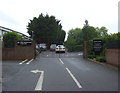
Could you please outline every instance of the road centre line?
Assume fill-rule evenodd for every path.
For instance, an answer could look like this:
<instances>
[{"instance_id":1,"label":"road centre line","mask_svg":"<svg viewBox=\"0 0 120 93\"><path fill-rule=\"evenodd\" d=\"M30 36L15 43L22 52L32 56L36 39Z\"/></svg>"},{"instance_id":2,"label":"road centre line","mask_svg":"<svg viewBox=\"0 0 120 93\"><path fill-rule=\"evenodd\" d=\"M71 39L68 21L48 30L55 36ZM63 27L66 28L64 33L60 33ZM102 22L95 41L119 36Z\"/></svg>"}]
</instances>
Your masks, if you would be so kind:
<instances>
[{"instance_id":1,"label":"road centre line","mask_svg":"<svg viewBox=\"0 0 120 93\"><path fill-rule=\"evenodd\" d=\"M65 63L59 58L60 62L63 64Z\"/></svg>"},{"instance_id":2,"label":"road centre line","mask_svg":"<svg viewBox=\"0 0 120 93\"><path fill-rule=\"evenodd\" d=\"M44 71L40 71L41 73L41 74L37 83L37 86L36 84L35 90L38 91L42 90L42 86L44 77Z\"/></svg>"},{"instance_id":3,"label":"road centre line","mask_svg":"<svg viewBox=\"0 0 120 93\"><path fill-rule=\"evenodd\" d=\"M66 69L72 78L75 82L77 84L78 88L82 88L82 87L78 81L68 68L66 68Z\"/></svg>"},{"instance_id":4,"label":"road centre line","mask_svg":"<svg viewBox=\"0 0 120 93\"><path fill-rule=\"evenodd\" d=\"M26 64L30 64L34 59L31 59L31 60L26 63Z\"/></svg>"},{"instance_id":5,"label":"road centre line","mask_svg":"<svg viewBox=\"0 0 120 93\"><path fill-rule=\"evenodd\" d=\"M29 60L27 59L23 61L18 64L22 64L26 62L27 61Z\"/></svg>"}]
</instances>

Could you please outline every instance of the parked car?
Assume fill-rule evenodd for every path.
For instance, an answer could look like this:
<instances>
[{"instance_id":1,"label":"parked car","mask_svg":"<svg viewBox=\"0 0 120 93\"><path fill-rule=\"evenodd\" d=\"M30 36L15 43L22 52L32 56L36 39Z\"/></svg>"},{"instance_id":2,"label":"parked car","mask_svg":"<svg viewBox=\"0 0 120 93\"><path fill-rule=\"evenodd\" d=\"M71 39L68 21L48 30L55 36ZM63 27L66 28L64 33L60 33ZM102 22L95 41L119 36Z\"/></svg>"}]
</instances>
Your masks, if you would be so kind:
<instances>
[{"instance_id":1,"label":"parked car","mask_svg":"<svg viewBox=\"0 0 120 93\"><path fill-rule=\"evenodd\" d=\"M56 50L55 48L56 53L65 53L65 46L63 45L57 45Z\"/></svg>"},{"instance_id":2,"label":"parked car","mask_svg":"<svg viewBox=\"0 0 120 93\"><path fill-rule=\"evenodd\" d=\"M47 50L47 47L45 43L41 43L40 45L39 43L39 47L41 51L43 51Z\"/></svg>"},{"instance_id":3,"label":"parked car","mask_svg":"<svg viewBox=\"0 0 120 93\"><path fill-rule=\"evenodd\" d=\"M51 44L50 47L50 51L55 51L56 47L56 44Z\"/></svg>"}]
</instances>

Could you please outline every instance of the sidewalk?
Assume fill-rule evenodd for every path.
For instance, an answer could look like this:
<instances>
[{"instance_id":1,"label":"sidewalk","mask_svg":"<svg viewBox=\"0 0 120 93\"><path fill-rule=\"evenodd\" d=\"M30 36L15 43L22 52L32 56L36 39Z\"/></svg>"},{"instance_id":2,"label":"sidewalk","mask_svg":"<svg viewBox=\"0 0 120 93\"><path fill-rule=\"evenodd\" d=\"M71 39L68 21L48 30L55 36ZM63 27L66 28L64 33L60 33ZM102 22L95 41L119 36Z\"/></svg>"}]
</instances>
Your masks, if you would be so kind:
<instances>
[{"instance_id":1,"label":"sidewalk","mask_svg":"<svg viewBox=\"0 0 120 93\"><path fill-rule=\"evenodd\" d=\"M94 62L98 64L99 64L110 67L114 69L118 70L118 67L107 63L105 62L99 62L89 58L86 58L92 62Z\"/></svg>"}]
</instances>

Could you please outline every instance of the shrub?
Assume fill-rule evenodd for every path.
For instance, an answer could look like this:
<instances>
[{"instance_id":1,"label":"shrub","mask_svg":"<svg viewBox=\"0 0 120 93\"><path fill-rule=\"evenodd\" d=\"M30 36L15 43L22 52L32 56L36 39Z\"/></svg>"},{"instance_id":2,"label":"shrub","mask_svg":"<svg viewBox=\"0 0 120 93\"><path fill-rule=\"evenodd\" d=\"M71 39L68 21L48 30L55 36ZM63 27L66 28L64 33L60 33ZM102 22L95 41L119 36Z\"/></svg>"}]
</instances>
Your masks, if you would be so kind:
<instances>
[{"instance_id":1,"label":"shrub","mask_svg":"<svg viewBox=\"0 0 120 93\"><path fill-rule=\"evenodd\" d=\"M3 35L4 47L7 48L13 48L15 44L15 41L18 40L22 40L22 36L18 34L15 32L8 32Z\"/></svg>"},{"instance_id":2,"label":"shrub","mask_svg":"<svg viewBox=\"0 0 120 93\"><path fill-rule=\"evenodd\" d=\"M97 56L96 59L96 61L102 62L106 62L105 56Z\"/></svg>"},{"instance_id":3,"label":"shrub","mask_svg":"<svg viewBox=\"0 0 120 93\"><path fill-rule=\"evenodd\" d=\"M87 55L88 58L92 59L96 57L95 55Z\"/></svg>"}]
</instances>

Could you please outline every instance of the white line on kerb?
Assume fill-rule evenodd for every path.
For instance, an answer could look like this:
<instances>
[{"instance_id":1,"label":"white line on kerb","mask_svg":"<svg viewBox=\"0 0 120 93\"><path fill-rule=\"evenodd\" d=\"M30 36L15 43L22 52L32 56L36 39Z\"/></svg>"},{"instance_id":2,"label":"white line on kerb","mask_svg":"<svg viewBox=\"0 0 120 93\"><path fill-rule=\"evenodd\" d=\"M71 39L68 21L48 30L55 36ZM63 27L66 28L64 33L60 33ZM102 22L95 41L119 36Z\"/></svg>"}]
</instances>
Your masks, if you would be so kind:
<instances>
[{"instance_id":1,"label":"white line on kerb","mask_svg":"<svg viewBox=\"0 0 120 93\"><path fill-rule=\"evenodd\" d=\"M31 59L31 60L26 63L26 64L30 64L34 59Z\"/></svg>"},{"instance_id":2,"label":"white line on kerb","mask_svg":"<svg viewBox=\"0 0 120 93\"><path fill-rule=\"evenodd\" d=\"M35 89L36 91L41 90L42 90L42 86L44 77L44 71L40 71L41 73L41 74L38 81L36 86Z\"/></svg>"},{"instance_id":3,"label":"white line on kerb","mask_svg":"<svg viewBox=\"0 0 120 93\"><path fill-rule=\"evenodd\" d=\"M59 58L60 62L63 64L65 63Z\"/></svg>"},{"instance_id":4,"label":"white line on kerb","mask_svg":"<svg viewBox=\"0 0 120 93\"><path fill-rule=\"evenodd\" d=\"M18 64L22 64L28 60L27 58L26 60L25 60Z\"/></svg>"},{"instance_id":5,"label":"white line on kerb","mask_svg":"<svg viewBox=\"0 0 120 93\"><path fill-rule=\"evenodd\" d=\"M75 82L77 84L78 88L82 88L82 87L78 81L68 68L66 68L66 69L72 78Z\"/></svg>"}]
</instances>

